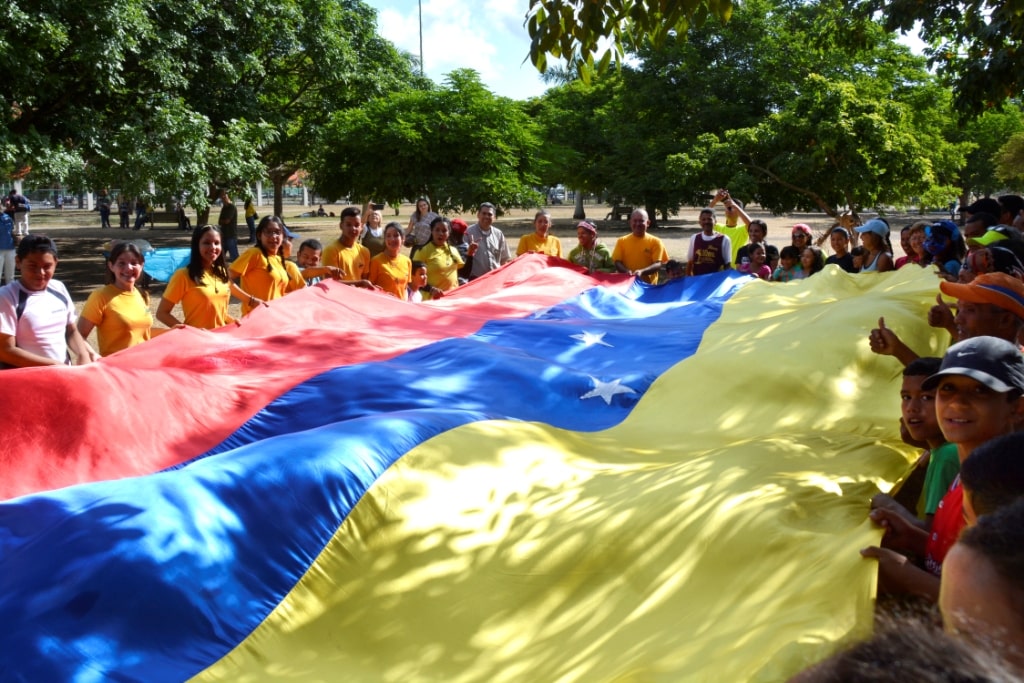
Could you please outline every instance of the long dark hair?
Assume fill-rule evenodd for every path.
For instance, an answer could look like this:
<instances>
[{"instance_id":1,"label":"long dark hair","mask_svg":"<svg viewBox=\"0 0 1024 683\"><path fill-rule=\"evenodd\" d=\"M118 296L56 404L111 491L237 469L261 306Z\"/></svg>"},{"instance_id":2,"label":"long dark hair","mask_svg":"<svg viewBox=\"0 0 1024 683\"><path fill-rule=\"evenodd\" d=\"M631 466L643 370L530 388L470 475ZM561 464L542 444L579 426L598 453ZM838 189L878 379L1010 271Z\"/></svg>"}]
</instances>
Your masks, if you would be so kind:
<instances>
[{"instance_id":1,"label":"long dark hair","mask_svg":"<svg viewBox=\"0 0 1024 683\"><path fill-rule=\"evenodd\" d=\"M282 219L274 215L267 215L262 218L256 228L256 242L257 246L267 260L267 271L272 272L271 256L267 252L261 241L261 236L270 224L275 224L281 228L283 234L285 230L285 226ZM283 249L279 247L278 252L275 256L280 259L281 267L287 271L283 254Z\"/></svg>"},{"instance_id":2,"label":"long dark hair","mask_svg":"<svg viewBox=\"0 0 1024 683\"><path fill-rule=\"evenodd\" d=\"M416 207L413 213L416 222L420 221L424 218L425 214L421 214L419 210L419 204L421 201L426 203L427 207L426 213L430 213L432 209L430 201L425 197L421 197L416 200L415 207Z\"/></svg>"},{"instance_id":3,"label":"long dark hair","mask_svg":"<svg viewBox=\"0 0 1024 683\"><path fill-rule=\"evenodd\" d=\"M121 255L127 252L137 258L143 266L145 262L145 258L140 248L133 241L120 241L114 243L107 258L107 262L109 266L113 266ZM144 301L148 305L150 297L148 289L148 276L144 277L141 273L135 284L135 288L139 291ZM110 267L106 267L106 280L107 284L115 284L116 278Z\"/></svg>"},{"instance_id":4,"label":"long dark hair","mask_svg":"<svg viewBox=\"0 0 1024 683\"><path fill-rule=\"evenodd\" d=\"M188 277L199 286L203 283L204 267L199 245L202 238L207 232L215 232L220 235L220 229L216 226L208 224L199 227L193 232L190 247L190 261L187 267ZM226 284L229 280L229 275L225 260L225 251L222 244L221 252L212 264L212 274Z\"/></svg>"}]
</instances>

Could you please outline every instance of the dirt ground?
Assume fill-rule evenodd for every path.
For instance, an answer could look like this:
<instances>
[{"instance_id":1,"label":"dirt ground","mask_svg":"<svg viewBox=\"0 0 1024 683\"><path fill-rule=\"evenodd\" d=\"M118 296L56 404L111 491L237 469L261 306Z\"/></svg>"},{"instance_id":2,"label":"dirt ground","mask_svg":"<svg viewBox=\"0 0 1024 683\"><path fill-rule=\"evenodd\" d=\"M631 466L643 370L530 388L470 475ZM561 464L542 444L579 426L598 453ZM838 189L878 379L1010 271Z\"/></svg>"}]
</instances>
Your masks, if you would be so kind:
<instances>
[{"instance_id":1,"label":"dirt ground","mask_svg":"<svg viewBox=\"0 0 1024 683\"><path fill-rule=\"evenodd\" d=\"M144 238L154 247L189 247L190 234L167 224L135 231L99 228L99 213L81 210L36 209L30 213L30 232L48 235L57 241L60 257L56 277L66 285L80 310L90 292L104 283L105 273L102 250L111 239ZM689 237L698 231L698 208L686 208L651 232L665 242L670 258L685 260ZM822 214L791 214L776 216L753 207L747 211L751 217L764 219L769 227L768 242L781 247L789 244L791 226L799 222L808 223L817 234L831 225L833 220ZM339 217L301 217L305 207L294 205L285 207L285 222L302 238L314 237L325 243L338 237ZM601 241L612 247L616 239L629 232L626 221L604 220L610 208L604 205L589 204L584 206L589 220L597 225ZM546 206L553 219L552 232L561 239L566 252L577 244L573 205ZM512 210L495 222L505 234L513 251L521 235L531 232L534 211ZM414 207L403 204L396 217L392 209L385 210L384 221L398 220L405 227ZM155 312L162 290L162 282L151 286L151 309ZM889 216L894 229L922 216ZM325 209L338 215L345 204L325 205ZM239 250L245 250L246 229L243 223L239 232L243 239ZM463 217L470 225L475 221L475 216L465 213ZM894 235L896 252L900 255L898 235ZM936 214L925 218L935 220L944 216ZM233 303L233 314L238 315L237 303ZM724 220L723 212L718 211L718 221ZM268 207L261 207L261 215Z\"/></svg>"}]
</instances>

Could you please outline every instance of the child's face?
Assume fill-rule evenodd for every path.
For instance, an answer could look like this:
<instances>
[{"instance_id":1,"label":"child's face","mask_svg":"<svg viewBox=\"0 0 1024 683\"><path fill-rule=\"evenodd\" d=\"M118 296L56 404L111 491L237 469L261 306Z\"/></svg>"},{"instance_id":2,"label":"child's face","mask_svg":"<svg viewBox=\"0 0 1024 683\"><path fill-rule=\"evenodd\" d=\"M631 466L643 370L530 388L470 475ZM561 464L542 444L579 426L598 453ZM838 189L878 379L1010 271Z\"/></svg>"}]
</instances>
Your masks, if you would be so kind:
<instances>
[{"instance_id":1,"label":"child's face","mask_svg":"<svg viewBox=\"0 0 1024 683\"><path fill-rule=\"evenodd\" d=\"M120 254L115 262L106 264L108 268L114 277L114 282L116 286L125 291L131 290L142 273L143 268L143 264L139 257L129 252L125 251Z\"/></svg>"},{"instance_id":2,"label":"child's face","mask_svg":"<svg viewBox=\"0 0 1024 683\"><path fill-rule=\"evenodd\" d=\"M796 264L796 259L791 257L780 257L780 263L783 269L790 270L794 268Z\"/></svg>"},{"instance_id":3,"label":"child's face","mask_svg":"<svg viewBox=\"0 0 1024 683\"><path fill-rule=\"evenodd\" d=\"M28 291L44 291L54 275L58 260L51 252L30 252L23 258L15 258L20 274L20 282Z\"/></svg>"},{"instance_id":4,"label":"child's face","mask_svg":"<svg viewBox=\"0 0 1024 683\"><path fill-rule=\"evenodd\" d=\"M762 267L765 263L766 259L765 250L759 247L751 249L748 253L751 261L751 265L757 268Z\"/></svg>"},{"instance_id":5,"label":"child's face","mask_svg":"<svg viewBox=\"0 0 1024 683\"><path fill-rule=\"evenodd\" d=\"M962 457L993 438L1012 431L1019 425L1024 401L1020 398L1009 400L1008 394L996 392L975 379L961 375L949 375L941 378L936 389L936 412L939 425L946 440L956 444Z\"/></svg>"},{"instance_id":6,"label":"child's face","mask_svg":"<svg viewBox=\"0 0 1024 683\"><path fill-rule=\"evenodd\" d=\"M801 253L801 264L803 269L808 272L812 270L814 262L814 253L809 249L804 249Z\"/></svg>"},{"instance_id":7,"label":"child's face","mask_svg":"<svg viewBox=\"0 0 1024 683\"><path fill-rule=\"evenodd\" d=\"M864 263L863 255L853 255L853 264L855 269L859 269L863 267L863 261Z\"/></svg>"},{"instance_id":8,"label":"child's face","mask_svg":"<svg viewBox=\"0 0 1024 683\"><path fill-rule=\"evenodd\" d=\"M297 256L297 262L300 268L310 268L320 266L321 250L304 247L306 248L301 248Z\"/></svg>"},{"instance_id":9,"label":"child's face","mask_svg":"<svg viewBox=\"0 0 1024 683\"><path fill-rule=\"evenodd\" d=\"M849 239L846 235L837 231L830 234L830 245L835 254L839 256L845 255L848 249Z\"/></svg>"},{"instance_id":10,"label":"child's face","mask_svg":"<svg viewBox=\"0 0 1024 683\"><path fill-rule=\"evenodd\" d=\"M420 267L413 271L412 276L412 285L417 289L422 288L427 286L427 271L426 267Z\"/></svg>"},{"instance_id":11,"label":"child's face","mask_svg":"<svg viewBox=\"0 0 1024 683\"><path fill-rule=\"evenodd\" d=\"M922 390L921 385L927 377L924 376L904 376L900 393L901 399L901 412L904 424L912 439L917 442L931 443L944 440L938 425L935 408L935 392Z\"/></svg>"},{"instance_id":12,"label":"child's face","mask_svg":"<svg viewBox=\"0 0 1024 683\"><path fill-rule=\"evenodd\" d=\"M752 223L747 227L748 238L751 243L759 243L764 241L766 234L764 227L757 223Z\"/></svg>"}]
</instances>

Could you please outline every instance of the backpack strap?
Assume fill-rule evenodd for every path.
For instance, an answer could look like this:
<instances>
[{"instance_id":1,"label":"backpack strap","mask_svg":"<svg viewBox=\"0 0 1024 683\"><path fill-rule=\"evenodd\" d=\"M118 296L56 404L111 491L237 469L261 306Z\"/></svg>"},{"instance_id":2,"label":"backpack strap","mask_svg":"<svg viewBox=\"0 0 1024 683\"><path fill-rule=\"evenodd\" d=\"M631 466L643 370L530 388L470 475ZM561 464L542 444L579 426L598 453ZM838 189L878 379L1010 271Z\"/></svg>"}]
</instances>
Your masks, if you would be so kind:
<instances>
[{"instance_id":1,"label":"backpack strap","mask_svg":"<svg viewBox=\"0 0 1024 683\"><path fill-rule=\"evenodd\" d=\"M30 293L27 291L19 287L18 292L18 302L16 308L16 321L20 321L26 307ZM61 293L49 287L45 290L60 300L65 306L69 305L68 299Z\"/></svg>"}]
</instances>

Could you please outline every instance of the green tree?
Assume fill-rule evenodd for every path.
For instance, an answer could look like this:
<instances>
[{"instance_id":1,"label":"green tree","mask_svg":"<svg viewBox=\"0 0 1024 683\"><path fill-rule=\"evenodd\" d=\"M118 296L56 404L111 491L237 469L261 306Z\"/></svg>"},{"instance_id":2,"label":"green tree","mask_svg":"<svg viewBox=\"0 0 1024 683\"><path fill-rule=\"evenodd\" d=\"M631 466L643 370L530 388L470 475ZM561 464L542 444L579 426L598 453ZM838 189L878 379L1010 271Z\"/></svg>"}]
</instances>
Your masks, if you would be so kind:
<instances>
[{"instance_id":1,"label":"green tree","mask_svg":"<svg viewBox=\"0 0 1024 683\"><path fill-rule=\"evenodd\" d=\"M957 127L955 138L970 147L957 180L962 204L967 205L971 194L990 195L1004 188L1021 188L1020 180L1006 164L1010 158L1006 154L1014 137L1024 131L1024 115L1017 104L1008 101L1004 107L988 110Z\"/></svg>"},{"instance_id":2,"label":"green tree","mask_svg":"<svg viewBox=\"0 0 1024 683\"><path fill-rule=\"evenodd\" d=\"M778 213L794 210L819 210L833 217L846 206L855 210L903 203L912 197L952 197L952 186L940 184L938 178L951 170L941 166L963 161L954 148L942 139L942 130L921 125L912 106L890 99L868 97L850 82L830 81L820 76L809 76L801 86L799 95L783 110L773 114L756 126L730 131L720 138L709 133L701 138L694 151L671 157L669 167L680 183L688 183L707 168L735 169L741 177L740 184L753 184L755 199L764 207Z\"/></svg>"},{"instance_id":3,"label":"green tree","mask_svg":"<svg viewBox=\"0 0 1024 683\"><path fill-rule=\"evenodd\" d=\"M152 179L165 192L187 191L194 206L201 209L216 184L244 185L269 173L276 181L303 164L315 146L319 130L334 110L351 106L413 80L408 58L374 33L374 11L358 0L234 0L224 3L202 3L191 0L121 0L99 5L73 5L53 0L26 3L5 5L4 27L0 39L0 61L8 76L0 82L0 97L12 113L0 130L0 166L9 172L31 165L34 173L82 188L116 185L137 192Z\"/></svg>"},{"instance_id":4,"label":"green tree","mask_svg":"<svg viewBox=\"0 0 1024 683\"><path fill-rule=\"evenodd\" d=\"M571 70L575 70L588 82L592 72L605 73L614 55L620 63L626 52L633 51L645 41L657 47L676 34L682 34L694 26L701 26L710 16L728 21L733 7L731 0L694 0L687 2L670 0L530 0L526 23L531 38L530 57L532 63L543 73L546 69L549 56L565 60ZM602 39L608 39L610 47L595 63Z\"/></svg>"},{"instance_id":5,"label":"green tree","mask_svg":"<svg viewBox=\"0 0 1024 683\"><path fill-rule=\"evenodd\" d=\"M916 29L927 46L925 51L931 63L954 89L957 113L975 115L1024 91L1024 52L1020 48L1024 38L1024 16L1019 3L988 0L967 3L956 0L845 0L850 20L835 28L837 36L848 45L862 47L866 38L863 27L874 23L880 16L886 30L907 33Z\"/></svg>"},{"instance_id":6,"label":"green tree","mask_svg":"<svg viewBox=\"0 0 1024 683\"><path fill-rule=\"evenodd\" d=\"M546 186L563 183L577 191L577 203L574 218L580 220L586 218L582 203L583 193L602 194L613 181L615 171L604 161L614 152L613 141L605 127L604 108L611 94L609 87L614 79L603 78L589 84L581 81L573 82L548 90L544 96L527 104L527 111L539 126L544 143L538 152L543 170L540 181Z\"/></svg>"},{"instance_id":7,"label":"green tree","mask_svg":"<svg viewBox=\"0 0 1024 683\"><path fill-rule=\"evenodd\" d=\"M1009 137L995 156L996 173L998 178L1003 182L1008 189L1019 191L1024 187L1024 131L1016 133Z\"/></svg>"},{"instance_id":8,"label":"green tree","mask_svg":"<svg viewBox=\"0 0 1024 683\"><path fill-rule=\"evenodd\" d=\"M379 202L393 203L427 195L437 209L461 211L474 210L480 202L489 201L501 207L535 207L540 201L536 160L539 143L535 125L517 102L493 94L482 85L477 74L469 69L451 72L443 86L425 90L398 91L367 102L360 108L337 112L324 132L320 153L309 168L317 192L332 200L342 197L371 198Z\"/></svg>"}]
</instances>

